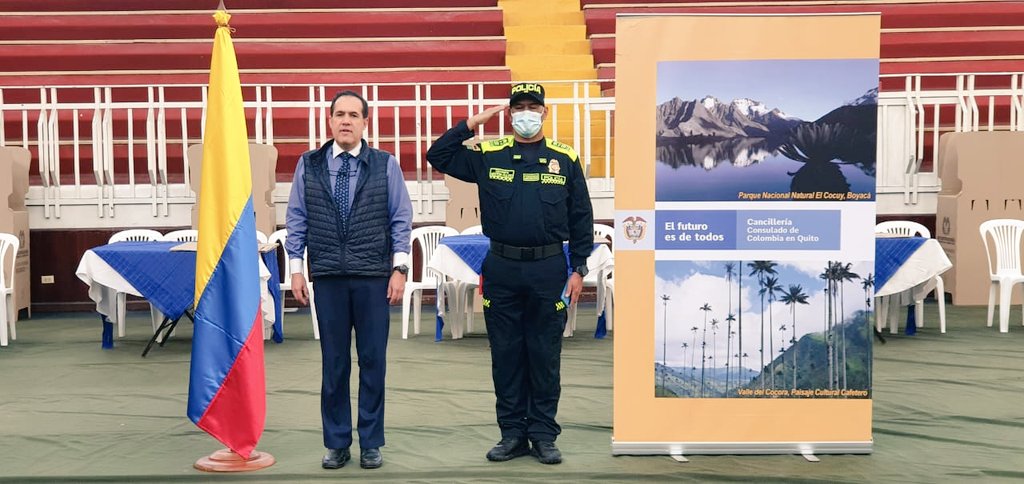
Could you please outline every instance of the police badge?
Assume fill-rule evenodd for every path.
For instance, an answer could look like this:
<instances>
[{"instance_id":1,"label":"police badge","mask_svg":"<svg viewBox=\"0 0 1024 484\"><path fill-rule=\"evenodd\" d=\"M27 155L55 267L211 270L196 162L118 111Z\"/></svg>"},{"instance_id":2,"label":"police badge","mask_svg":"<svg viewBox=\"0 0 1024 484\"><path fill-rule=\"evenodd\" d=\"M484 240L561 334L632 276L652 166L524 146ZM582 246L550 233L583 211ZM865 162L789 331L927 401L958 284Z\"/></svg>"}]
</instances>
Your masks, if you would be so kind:
<instances>
[{"instance_id":1,"label":"police badge","mask_svg":"<svg viewBox=\"0 0 1024 484\"><path fill-rule=\"evenodd\" d=\"M557 160L555 159L551 159L548 164L548 169L549 173L555 174L559 174L560 172L560 166Z\"/></svg>"}]
</instances>

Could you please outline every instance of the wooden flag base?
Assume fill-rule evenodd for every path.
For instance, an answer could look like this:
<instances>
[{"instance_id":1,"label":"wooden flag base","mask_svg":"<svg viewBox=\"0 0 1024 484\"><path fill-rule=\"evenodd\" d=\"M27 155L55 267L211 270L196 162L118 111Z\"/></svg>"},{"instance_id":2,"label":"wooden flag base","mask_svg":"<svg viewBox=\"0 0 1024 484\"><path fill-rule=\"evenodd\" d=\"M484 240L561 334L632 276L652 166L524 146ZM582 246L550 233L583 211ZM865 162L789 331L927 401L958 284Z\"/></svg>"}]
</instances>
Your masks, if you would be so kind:
<instances>
[{"instance_id":1,"label":"wooden flag base","mask_svg":"<svg viewBox=\"0 0 1024 484\"><path fill-rule=\"evenodd\" d=\"M207 472L242 472L259 470L270 466L275 463L275 459L271 454L254 450L251 452L249 460L244 459L238 454L228 449L221 449L208 456L202 458L195 462L194 467L199 470Z\"/></svg>"}]
</instances>

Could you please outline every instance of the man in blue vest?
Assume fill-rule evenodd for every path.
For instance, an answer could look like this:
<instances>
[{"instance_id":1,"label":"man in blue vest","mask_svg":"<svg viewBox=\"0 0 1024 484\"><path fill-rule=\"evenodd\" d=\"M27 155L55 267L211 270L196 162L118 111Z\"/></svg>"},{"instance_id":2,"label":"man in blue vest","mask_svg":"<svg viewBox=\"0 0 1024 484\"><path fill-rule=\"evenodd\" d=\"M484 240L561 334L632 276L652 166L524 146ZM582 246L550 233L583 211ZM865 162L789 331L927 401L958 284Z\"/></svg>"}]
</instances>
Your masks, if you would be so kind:
<instances>
[{"instance_id":1,"label":"man in blue vest","mask_svg":"<svg viewBox=\"0 0 1024 484\"><path fill-rule=\"evenodd\" d=\"M502 439L486 456L490 461L505 461L531 453L543 464L559 464L563 457L554 442L561 430L555 419L560 395L560 352L568 305L577 301L587 269L586 262L593 248L593 213L586 181L577 154L570 146L545 138L541 128L547 112L542 85L535 83L521 83L512 87L509 106L496 106L475 115L451 128L432 145L425 158L441 172L478 185L483 233L490 238L490 250L483 264L483 303L492 360L492 377L496 398L496 413ZM507 108L515 135L466 147L462 144L483 124ZM568 263L562 246L568 239Z\"/></svg>"},{"instance_id":2,"label":"man in blue vest","mask_svg":"<svg viewBox=\"0 0 1024 484\"><path fill-rule=\"evenodd\" d=\"M412 216L412 206L399 163L393 155L369 147L361 137L367 124L368 105L360 95L352 91L342 91L332 99L330 125L335 140L318 149L304 153L297 163L286 216L287 237L285 245L289 258L293 296L303 305L308 304L309 294L303 272L303 253L307 250L321 345L323 374L321 401L324 443L328 451L322 462L323 469L341 468L350 458L349 448L352 442L352 421L349 385L351 366L351 340L354 329L359 369L358 428L361 467L371 469L382 466L381 446L385 444L383 428L386 347L389 330L389 305L401 301L407 276Z\"/></svg>"}]
</instances>

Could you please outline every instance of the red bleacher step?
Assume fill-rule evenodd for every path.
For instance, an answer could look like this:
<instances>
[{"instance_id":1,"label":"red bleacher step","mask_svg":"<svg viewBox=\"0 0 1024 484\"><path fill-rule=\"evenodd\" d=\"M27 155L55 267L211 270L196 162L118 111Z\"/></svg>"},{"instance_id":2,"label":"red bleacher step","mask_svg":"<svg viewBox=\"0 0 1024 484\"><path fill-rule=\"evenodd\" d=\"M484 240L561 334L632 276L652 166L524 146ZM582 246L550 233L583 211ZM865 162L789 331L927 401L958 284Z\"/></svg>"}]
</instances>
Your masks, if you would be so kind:
<instances>
[{"instance_id":1,"label":"red bleacher step","mask_svg":"<svg viewBox=\"0 0 1024 484\"><path fill-rule=\"evenodd\" d=\"M1024 10L1024 2L981 2L900 3L854 2L833 5L827 4L803 5L711 6L685 6L675 5L653 6L633 5L610 8L584 8L584 15L588 35L614 33L616 13L636 13L653 14L676 13L726 13L730 14L753 13L757 14L818 13L881 12L881 25L882 29L903 28L930 28L964 26L1019 26Z\"/></svg>"},{"instance_id":2,"label":"red bleacher step","mask_svg":"<svg viewBox=\"0 0 1024 484\"><path fill-rule=\"evenodd\" d=\"M464 7L497 7L497 0L289 0L285 2L278 0L227 0L225 4L229 13L242 12L247 9L279 9L283 8L298 9L369 8L441 8ZM168 10L195 10L212 12L216 6L207 0L161 0L157 2L141 2L137 0L91 0L87 2L76 2L64 0L35 0L28 2L21 0L0 0L0 12L117 11Z\"/></svg>"},{"instance_id":3,"label":"red bleacher step","mask_svg":"<svg viewBox=\"0 0 1024 484\"><path fill-rule=\"evenodd\" d=\"M460 40L442 41L362 41L271 43L234 43L239 67L249 69L362 68L504 65L505 40ZM123 44L6 45L0 45L0 64L5 65L8 72L45 71L58 67L63 70L209 69L211 46L210 42L161 43L154 42Z\"/></svg>"},{"instance_id":4,"label":"red bleacher step","mask_svg":"<svg viewBox=\"0 0 1024 484\"><path fill-rule=\"evenodd\" d=\"M232 37L236 40L251 38L278 38L283 39L314 38L421 37L446 37L503 36L502 11L495 9L478 11L435 11L415 12L400 10L391 10L339 12L281 12L259 13L240 12L231 17ZM27 15L10 15L3 18L4 41L41 40L148 39L211 39L217 27L208 13L159 13L132 15L114 14L104 15L57 14L49 16Z\"/></svg>"}]
</instances>

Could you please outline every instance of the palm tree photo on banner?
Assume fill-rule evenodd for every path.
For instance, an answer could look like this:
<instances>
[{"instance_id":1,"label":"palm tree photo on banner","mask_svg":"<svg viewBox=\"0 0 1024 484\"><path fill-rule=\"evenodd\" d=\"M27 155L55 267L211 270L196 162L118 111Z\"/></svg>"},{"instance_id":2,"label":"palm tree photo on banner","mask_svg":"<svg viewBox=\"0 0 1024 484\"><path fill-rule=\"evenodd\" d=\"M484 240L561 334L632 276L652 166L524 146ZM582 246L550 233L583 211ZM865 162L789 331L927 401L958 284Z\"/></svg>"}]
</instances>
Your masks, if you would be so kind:
<instances>
[{"instance_id":1,"label":"palm tree photo on banner","mask_svg":"<svg viewBox=\"0 0 1024 484\"><path fill-rule=\"evenodd\" d=\"M657 261L654 306L658 327L655 333L655 396L670 398L870 398L871 326L870 290L873 284L873 263L857 261L754 261Z\"/></svg>"}]
</instances>

